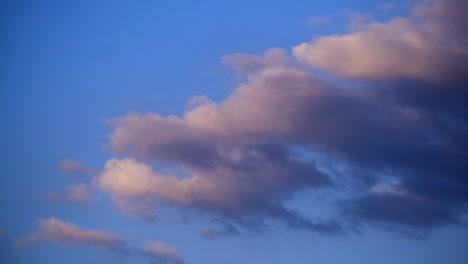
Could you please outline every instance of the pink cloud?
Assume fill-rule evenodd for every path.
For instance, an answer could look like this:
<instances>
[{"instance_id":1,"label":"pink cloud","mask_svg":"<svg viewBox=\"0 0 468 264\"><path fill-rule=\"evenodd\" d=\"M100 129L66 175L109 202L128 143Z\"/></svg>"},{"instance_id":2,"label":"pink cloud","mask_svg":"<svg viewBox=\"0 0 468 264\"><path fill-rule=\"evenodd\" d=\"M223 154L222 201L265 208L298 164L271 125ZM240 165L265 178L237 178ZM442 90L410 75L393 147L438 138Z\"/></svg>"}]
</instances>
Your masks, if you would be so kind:
<instances>
[{"instance_id":1,"label":"pink cloud","mask_svg":"<svg viewBox=\"0 0 468 264\"><path fill-rule=\"evenodd\" d=\"M397 17L387 23L371 22L361 27L356 31L346 35L337 35L321 37L309 43L305 43L293 48L294 55L301 61L315 68L319 68L349 78L380 79L413 78L429 81L439 81L455 77L463 68L468 57L468 52L466 48L467 36L456 29L465 22L460 16L460 10L466 10L466 3L461 1L452 1L438 0L436 1L426 1L414 8L413 15L409 18Z\"/></svg>"},{"instance_id":2,"label":"pink cloud","mask_svg":"<svg viewBox=\"0 0 468 264\"><path fill-rule=\"evenodd\" d=\"M38 222L39 226L37 230L34 234L19 241L20 244L29 244L35 242L47 241L59 244L84 244L93 246L113 249L122 246L123 242L115 233L106 231L96 230L89 230L83 229L73 223L60 220L56 218L47 218L45 219L39 219Z\"/></svg>"}]
</instances>

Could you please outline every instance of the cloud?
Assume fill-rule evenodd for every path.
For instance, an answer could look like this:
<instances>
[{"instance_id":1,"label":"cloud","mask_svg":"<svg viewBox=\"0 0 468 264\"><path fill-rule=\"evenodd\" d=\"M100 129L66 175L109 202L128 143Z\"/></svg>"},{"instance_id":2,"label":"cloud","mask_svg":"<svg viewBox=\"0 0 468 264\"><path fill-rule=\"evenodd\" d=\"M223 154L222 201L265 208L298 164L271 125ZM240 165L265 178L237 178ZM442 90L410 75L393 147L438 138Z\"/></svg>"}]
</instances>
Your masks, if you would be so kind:
<instances>
[{"instance_id":1,"label":"cloud","mask_svg":"<svg viewBox=\"0 0 468 264\"><path fill-rule=\"evenodd\" d=\"M121 160L112 159L107 162L105 170L99 178L100 186L118 200L132 199L142 205L147 207L165 204L175 204L187 208L196 208L201 211L205 211L229 218L241 224L248 226L253 224L252 218L258 217L257 214L266 215L279 219L300 218L300 221L309 222L309 221L289 212L278 205L270 202L271 197L280 197L286 194L289 188L297 188L304 184L316 185L327 184L326 179L312 167L309 167L305 164L281 164L275 165L261 163L266 162L252 155L249 162L243 161L247 164L228 164L237 167L231 168L227 167L213 168L194 168L194 176L187 178L178 178L174 175L164 175L156 173L147 165L130 158ZM289 178L291 174L305 178L297 182ZM319 231L325 231L320 228L315 229L311 221L310 230ZM258 173L256 178L252 178L252 170ZM254 152L255 155L262 155L258 152ZM285 169L280 166L291 166ZM317 174L315 180L313 173Z\"/></svg>"},{"instance_id":2,"label":"cloud","mask_svg":"<svg viewBox=\"0 0 468 264\"><path fill-rule=\"evenodd\" d=\"M154 260L154 263L180 264L184 263L183 259L176 247L173 246L160 241L156 242L149 240L145 240L143 244L142 251L150 258Z\"/></svg>"},{"instance_id":3,"label":"cloud","mask_svg":"<svg viewBox=\"0 0 468 264\"><path fill-rule=\"evenodd\" d=\"M78 175L93 176L97 174L97 171L91 168L87 167L80 163L76 161L69 159L65 159L61 161L59 165L59 169L63 172L75 175Z\"/></svg>"},{"instance_id":4,"label":"cloud","mask_svg":"<svg viewBox=\"0 0 468 264\"><path fill-rule=\"evenodd\" d=\"M60 244L80 244L87 245L114 250L121 250L124 244L124 243L115 233L106 231L96 230L85 230L73 223L60 220L56 218L44 218L38 220L39 227L34 234L19 241L20 244L25 245L36 242L41 242L45 241Z\"/></svg>"},{"instance_id":5,"label":"cloud","mask_svg":"<svg viewBox=\"0 0 468 264\"><path fill-rule=\"evenodd\" d=\"M413 13L409 18L398 17L393 19L388 23L371 22L352 33L345 35L335 35L318 38L312 42L299 45L292 50L297 58L313 67L319 68L344 77L385 80L399 78L414 78L429 81L447 80L458 77L459 73L467 70L468 52L466 48L467 38L466 31L467 19L462 16L468 9L466 1L456 0L447 1L439 0L435 1L426 1L414 8Z\"/></svg>"},{"instance_id":6,"label":"cloud","mask_svg":"<svg viewBox=\"0 0 468 264\"><path fill-rule=\"evenodd\" d=\"M466 10L467 5L457 0L425 2L415 7L410 18L396 18L386 23L371 22L347 35L322 37L294 48L292 57L284 50L276 48L268 50L262 55L237 54L226 56L222 59L245 78L244 82L223 101L216 103L204 97L196 97L191 107L181 116L163 116L157 113L132 113L112 120L114 131L110 136L113 152L131 157L107 160L104 171L96 178L96 183L116 201L132 208L156 208L167 205L212 216L234 226L256 228L273 219L288 226L328 234L342 231L343 222L385 223L425 230L456 222L468 206L468 166L464 160L468 153L468 111L464 103L468 100L466 69L467 41L466 20L455 7ZM285 207L285 202L302 190L317 192L327 189L336 195L340 217L329 215L311 218ZM314 76L302 62L347 78L343 87L328 84ZM180 169L178 174L162 173L150 165L168 163ZM216 234L216 229L208 229L207 234ZM388 186L389 181L397 184Z\"/></svg>"},{"instance_id":7,"label":"cloud","mask_svg":"<svg viewBox=\"0 0 468 264\"><path fill-rule=\"evenodd\" d=\"M84 203L88 203L92 201L93 197L91 192L91 188L86 184L79 184L77 185L70 185L68 188L68 193L64 196L61 194L57 192L49 192L48 195L48 200L58 202L67 202Z\"/></svg>"}]
</instances>

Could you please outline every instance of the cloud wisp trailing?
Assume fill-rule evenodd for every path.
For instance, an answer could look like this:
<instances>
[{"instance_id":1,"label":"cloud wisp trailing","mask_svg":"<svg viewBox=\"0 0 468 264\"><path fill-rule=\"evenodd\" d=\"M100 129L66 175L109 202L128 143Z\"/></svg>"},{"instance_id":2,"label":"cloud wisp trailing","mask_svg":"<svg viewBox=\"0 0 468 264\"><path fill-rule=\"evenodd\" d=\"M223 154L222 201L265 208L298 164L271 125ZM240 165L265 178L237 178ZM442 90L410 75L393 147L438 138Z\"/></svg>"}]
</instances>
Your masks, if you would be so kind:
<instances>
[{"instance_id":1,"label":"cloud wisp trailing","mask_svg":"<svg viewBox=\"0 0 468 264\"><path fill-rule=\"evenodd\" d=\"M274 219L291 227L329 234L343 231L340 223L357 222L369 224L382 223L425 231L445 224L458 223L468 204L468 167L464 161L468 148L468 110L464 104L468 98L467 79L468 40L466 12L468 7L463 1L454 0L425 1L416 6L409 17L397 17L386 23L371 22L345 35L325 36L293 48L293 56L278 48L267 50L263 56L240 54L223 57L225 61L247 80L219 104L198 96L197 104L181 116L132 113L113 120L114 131L110 136L112 149L117 153L125 153L134 157L121 159L113 158L106 163L104 171L96 178L98 185L120 203L132 204L141 208L156 208L161 205L171 205L184 209L206 213L233 224L255 228L268 219ZM287 208L283 203L301 190L319 191L324 189L333 190L339 197L336 208L341 216L334 219L326 217L311 219ZM311 69L319 69L341 77L355 88L343 88L324 82L313 75ZM157 172L150 165L151 161L171 162L183 171L184 176ZM332 170L325 170L316 164L325 161Z\"/></svg>"}]
</instances>

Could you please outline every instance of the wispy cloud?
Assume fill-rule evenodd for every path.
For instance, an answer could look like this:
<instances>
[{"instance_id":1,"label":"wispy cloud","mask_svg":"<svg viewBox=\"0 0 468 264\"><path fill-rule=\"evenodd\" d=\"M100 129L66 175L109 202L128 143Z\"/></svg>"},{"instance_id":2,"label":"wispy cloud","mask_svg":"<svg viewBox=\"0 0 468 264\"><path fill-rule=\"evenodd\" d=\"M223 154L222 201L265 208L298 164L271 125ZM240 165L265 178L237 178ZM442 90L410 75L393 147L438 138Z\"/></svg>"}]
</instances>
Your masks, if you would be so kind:
<instances>
[{"instance_id":1,"label":"wispy cloud","mask_svg":"<svg viewBox=\"0 0 468 264\"><path fill-rule=\"evenodd\" d=\"M172 245L159 241L155 242L150 240L147 240L143 242L142 251L155 263L179 264L183 264L184 262L182 257L176 247Z\"/></svg>"},{"instance_id":2,"label":"wispy cloud","mask_svg":"<svg viewBox=\"0 0 468 264\"><path fill-rule=\"evenodd\" d=\"M44 218L38 220L39 227L34 234L18 241L21 245L25 245L37 242L43 242L45 241L60 244L81 244L116 250L121 248L124 244L124 243L115 233L107 231L97 230L89 230L83 229L73 223L60 220L56 218Z\"/></svg>"}]
</instances>

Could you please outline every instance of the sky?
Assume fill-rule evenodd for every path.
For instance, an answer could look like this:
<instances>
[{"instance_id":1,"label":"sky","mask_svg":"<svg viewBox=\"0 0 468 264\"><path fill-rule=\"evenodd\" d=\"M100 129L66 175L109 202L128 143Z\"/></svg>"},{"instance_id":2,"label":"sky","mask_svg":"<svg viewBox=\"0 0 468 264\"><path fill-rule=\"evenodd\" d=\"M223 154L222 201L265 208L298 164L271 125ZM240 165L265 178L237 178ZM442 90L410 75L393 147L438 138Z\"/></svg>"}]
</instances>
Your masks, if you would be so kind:
<instances>
[{"instance_id":1,"label":"sky","mask_svg":"<svg viewBox=\"0 0 468 264\"><path fill-rule=\"evenodd\" d=\"M139 263L180 264L337 263L466 264L468 260L468 106L468 3L462 0L360 1L339 0L319 1L292 0L184 1L97 1L1 0L0 5L0 114L1 118L0 235L0 263Z\"/></svg>"}]
</instances>

